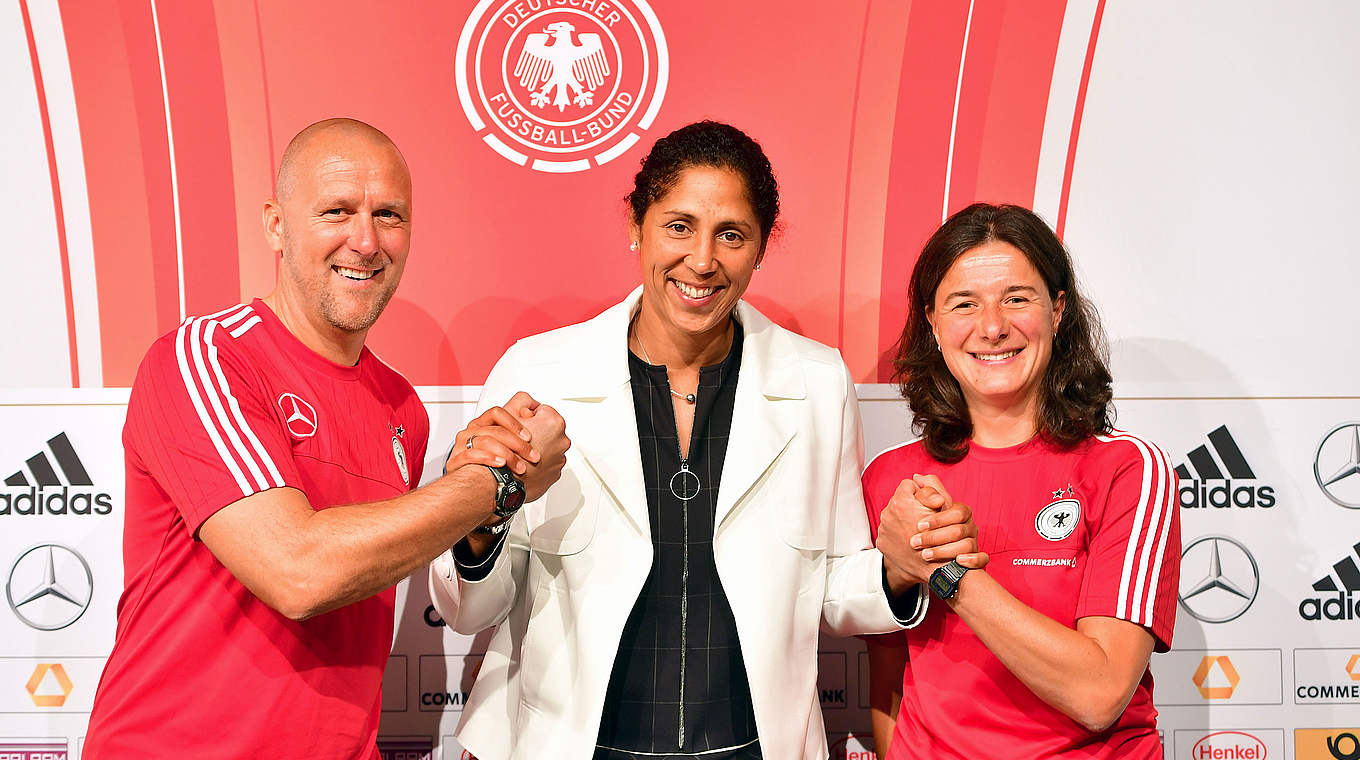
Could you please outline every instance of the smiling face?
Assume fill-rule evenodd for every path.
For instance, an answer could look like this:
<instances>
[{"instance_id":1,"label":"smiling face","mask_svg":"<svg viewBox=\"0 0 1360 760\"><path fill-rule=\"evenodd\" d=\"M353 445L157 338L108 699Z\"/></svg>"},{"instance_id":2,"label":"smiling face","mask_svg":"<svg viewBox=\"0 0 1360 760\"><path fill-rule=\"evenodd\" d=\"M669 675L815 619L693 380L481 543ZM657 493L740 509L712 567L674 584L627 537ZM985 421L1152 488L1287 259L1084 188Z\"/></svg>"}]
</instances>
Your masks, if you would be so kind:
<instances>
[{"instance_id":1,"label":"smiling face","mask_svg":"<svg viewBox=\"0 0 1360 760\"><path fill-rule=\"evenodd\" d=\"M695 166L683 170L668 192L649 206L643 218L630 224L631 238L638 243L643 286L640 326L655 342L668 341L673 347L702 345L726 335L728 317L746 289L763 252L761 228L741 176L731 170L707 166Z\"/></svg>"},{"instance_id":2,"label":"smiling face","mask_svg":"<svg viewBox=\"0 0 1360 760\"><path fill-rule=\"evenodd\" d=\"M283 256L278 285L270 302L286 325L306 344L324 355L331 353L313 341L342 345L345 353L357 353L365 335L396 290L402 274L410 243L411 180L404 161L392 143L363 132L337 130L314 136L292 159L288 177L281 177L277 198L266 205L264 222L271 247Z\"/></svg>"},{"instance_id":3,"label":"smiling face","mask_svg":"<svg viewBox=\"0 0 1360 760\"><path fill-rule=\"evenodd\" d=\"M1050 362L1056 328L1062 317L1065 293L1051 299L1043 278L1021 251L1006 242L991 240L966 252L953 263L937 287L928 316L948 369L959 384L970 412L975 417L984 410L1037 420L1039 387Z\"/></svg>"}]
</instances>

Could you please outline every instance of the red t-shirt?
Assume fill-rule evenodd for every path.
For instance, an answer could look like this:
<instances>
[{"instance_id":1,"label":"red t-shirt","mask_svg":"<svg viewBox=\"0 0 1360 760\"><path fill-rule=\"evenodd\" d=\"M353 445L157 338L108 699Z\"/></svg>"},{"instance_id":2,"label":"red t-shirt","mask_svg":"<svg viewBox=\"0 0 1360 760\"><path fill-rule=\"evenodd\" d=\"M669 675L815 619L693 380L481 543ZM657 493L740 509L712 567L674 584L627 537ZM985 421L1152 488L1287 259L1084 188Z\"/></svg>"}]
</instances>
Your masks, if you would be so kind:
<instances>
[{"instance_id":1,"label":"red t-shirt","mask_svg":"<svg viewBox=\"0 0 1360 760\"><path fill-rule=\"evenodd\" d=\"M864 473L863 486L872 529L876 537L880 516L901 481L917 473L936 474L954 499L972 507L981 550L991 555L987 572L1018 599L1069 628L1085 616L1110 616L1145 626L1154 635L1158 652L1170 649L1178 588L1180 544L1175 475L1166 456L1156 446L1117 430L1064 451L1039 439L1015 447L991 450L974 445L958 464L942 464L929 456L920 442L898 446L875 457ZM1095 735L1044 702L1013 675L946 604L932 604L922 624L904 633L910 663L904 673L902 703L888 758L992 758L1001 747L1010 758L1162 758L1149 672L1143 676L1122 716L1110 729ZM883 643L904 641L897 634L878 639Z\"/></svg>"},{"instance_id":2,"label":"red t-shirt","mask_svg":"<svg viewBox=\"0 0 1360 760\"><path fill-rule=\"evenodd\" d=\"M428 434L428 416L409 383L365 348L356 367L337 366L307 349L260 300L207 317L192 318L151 346L132 388L124 432L127 511L124 530L125 589L119 601L116 640L96 694L84 751L86 758L375 758L382 674L391 648L394 589L303 622L293 622L256 599L196 538L200 525L218 510L258 491L287 486L302 490L314 509L395 497L419 482Z\"/></svg>"}]
</instances>

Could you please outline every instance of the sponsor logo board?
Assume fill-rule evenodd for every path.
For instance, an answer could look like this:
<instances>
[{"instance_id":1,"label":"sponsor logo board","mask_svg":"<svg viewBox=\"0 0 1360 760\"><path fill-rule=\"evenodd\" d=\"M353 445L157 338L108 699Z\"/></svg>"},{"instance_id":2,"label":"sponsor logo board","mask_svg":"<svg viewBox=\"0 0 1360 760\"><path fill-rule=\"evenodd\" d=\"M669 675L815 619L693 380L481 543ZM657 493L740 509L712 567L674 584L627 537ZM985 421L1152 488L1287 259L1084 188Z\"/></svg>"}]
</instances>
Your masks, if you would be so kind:
<instances>
[{"instance_id":1,"label":"sponsor logo board","mask_svg":"<svg viewBox=\"0 0 1360 760\"><path fill-rule=\"evenodd\" d=\"M88 713L91 709L94 693L105 661L104 657L66 657L48 655L41 657L0 657L0 713Z\"/></svg>"},{"instance_id":2,"label":"sponsor logo board","mask_svg":"<svg viewBox=\"0 0 1360 760\"><path fill-rule=\"evenodd\" d=\"M1272 508L1277 502L1274 486L1262 482L1247 461L1236 439L1224 425L1207 434L1207 444L1199 446L1187 453L1187 462L1174 467L1179 479L1178 496L1180 506L1186 509L1229 510L1236 512L1243 509Z\"/></svg>"},{"instance_id":3,"label":"sponsor logo board","mask_svg":"<svg viewBox=\"0 0 1360 760\"><path fill-rule=\"evenodd\" d=\"M24 460L13 473L3 478L3 485L0 489L0 517L71 516L108 515L113 511L113 495L95 485L66 432L62 432L46 440L46 445Z\"/></svg>"},{"instance_id":4,"label":"sponsor logo board","mask_svg":"<svg viewBox=\"0 0 1360 760\"><path fill-rule=\"evenodd\" d=\"M1283 729L1244 729L1178 729L1174 731L1174 760L1285 760L1285 738Z\"/></svg>"},{"instance_id":5,"label":"sponsor logo board","mask_svg":"<svg viewBox=\"0 0 1360 760\"><path fill-rule=\"evenodd\" d=\"M1254 556L1241 542L1226 536L1214 535L1199 538L1187 544L1182 552L1179 603L1186 612L1199 621L1211 623L1224 623L1237 619L1249 609L1257 596L1260 584L1260 572Z\"/></svg>"},{"instance_id":6,"label":"sponsor logo board","mask_svg":"<svg viewBox=\"0 0 1360 760\"><path fill-rule=\"evenodd\" d=\"M1302 728L1294 730L1295 760L1360 760L1360 726L1347 728Z\"/></svg>"},{"instance_id":7,"label":"sponsor logo board","mask_svg":"<svg viewBox=\"0 0 1360 760\"><path fill-rule=\"evenodd\" d=\"M559 173L583 171L616 159L639 141L654 120L664 97L669 75L669 52L660 22L647 0L481 0L472 11L460 34L455 54L455 85L466 118L481 139L497 153L511 162L537 171Z\"/></svg>"},{"instance_id":8,"label":"sponsor logo board","mask_svg":"<svg viewBox=\"0 0 1360 760\"><path fill-rule=\"evenodd\" d=\"M1352 546L1352 551L1332 565L1332 571L1312 584L1312 590L1320 593L1305 598L1299 603L1298 614L1302 619L1312 621L1360 621L1360 586L1360 568L1356 561L1360 554L1360 542Z\"/></svg>"},{"instance_id":9,"label":"sponsor logo board","mask_svg":"<svg viewBox=\"0 0 1360 760\"><path fill-rule=\"evenodd\" d=\"M818 689L820 704L823 709L845 709L849 706L848 691L848 653L842 651L834 652L818 652Z\"/></svg>"},{"instance_id":10,"label":"sponsor logo board","mask_svg":"<svg viewBox=\"0 0 1360 760\"><path fill-rule=\"evenodd\" d=\"M1192 706L1210 704L1242 704L1275 705L1283 703L1282 666L1282 652L1278 649L1234 649L1230 650L1175 650L1158 656L1158 705Z\"/></svg>"},{"instance_id":11,"label":"sponsor logo board","mask_svg":"<svg viewBox=\"0 0 1360 760\"><path fill-rule=\"evenodd\" d=\"M1360 647L1348 648L1320 648L1298 649L1294 650L1294 668L1295 678L1294 701L1298 704L1360 704Z\"/></svg>"},{"instance_id":12,"label":"sponsor logo board","mask_svg":"<svg viewBox=\"0 0 1360 760\"><path fill-rule=\"evenodd\" d=\"M0 737L0 760L67 760L70 756L66 739L46 738L18 738Z\"/></svg>"}]
</instances>

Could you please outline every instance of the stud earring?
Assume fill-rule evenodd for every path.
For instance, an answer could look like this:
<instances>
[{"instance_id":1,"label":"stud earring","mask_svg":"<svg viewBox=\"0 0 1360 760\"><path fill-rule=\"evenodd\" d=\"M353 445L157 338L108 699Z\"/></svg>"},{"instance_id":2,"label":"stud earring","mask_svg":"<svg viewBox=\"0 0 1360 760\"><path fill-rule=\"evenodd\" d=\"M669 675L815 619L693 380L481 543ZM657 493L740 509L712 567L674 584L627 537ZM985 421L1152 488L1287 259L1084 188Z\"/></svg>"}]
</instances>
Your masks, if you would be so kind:
<instances>
[{"instance_id":1,"label":"stud earring","mask_svg":"<svg viewBox=\"0 0 1360 760\"><path fill-rule=\"evenodd\" d=\"M630 242L629 250L635 252L638 250L638 243L635 241Z\"/></svg>"}]
</instances>

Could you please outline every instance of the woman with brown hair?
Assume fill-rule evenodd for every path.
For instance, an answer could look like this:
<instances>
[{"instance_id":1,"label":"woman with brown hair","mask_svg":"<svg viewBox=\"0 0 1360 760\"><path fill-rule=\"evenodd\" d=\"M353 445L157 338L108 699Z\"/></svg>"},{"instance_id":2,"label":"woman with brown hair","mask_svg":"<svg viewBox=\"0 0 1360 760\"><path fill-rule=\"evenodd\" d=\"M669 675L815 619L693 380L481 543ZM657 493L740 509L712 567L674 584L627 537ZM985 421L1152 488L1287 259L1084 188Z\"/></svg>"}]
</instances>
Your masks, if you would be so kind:
<instances>
[{"instance_id":1,"label":"woman with brown hair","mask_svg":"<svg viewBox=\"0 0 1360 760\"><path fill-rule=\"evenodd\" d=\"M1152 650L1169 650L1174 622L1180 551L1174 472L1162 451L1137 436L1112 429L1111 380L1096 311L1079 291L1068 252L1047 225L1027 208L977 203L955 214L928 240L910 278L908 319L897 348L896 375L922 439L884 451L868 467L862 479L872 528L890 501L938 508L966 502L972 509L980 548L993 560L985 569L970 571L951 561L935 570L929 587L944 602L931 605L920 627L869 641L875 740L886 759L994 757L1001 747L1008 758L1161 758L1148 662ZM895 530L890 513L881 527Z\"/></svg>"}]
</instances>

